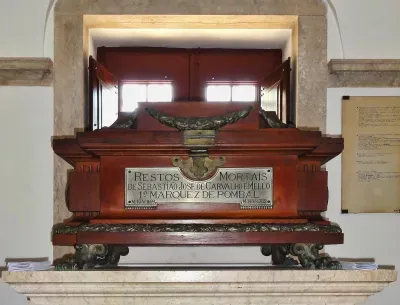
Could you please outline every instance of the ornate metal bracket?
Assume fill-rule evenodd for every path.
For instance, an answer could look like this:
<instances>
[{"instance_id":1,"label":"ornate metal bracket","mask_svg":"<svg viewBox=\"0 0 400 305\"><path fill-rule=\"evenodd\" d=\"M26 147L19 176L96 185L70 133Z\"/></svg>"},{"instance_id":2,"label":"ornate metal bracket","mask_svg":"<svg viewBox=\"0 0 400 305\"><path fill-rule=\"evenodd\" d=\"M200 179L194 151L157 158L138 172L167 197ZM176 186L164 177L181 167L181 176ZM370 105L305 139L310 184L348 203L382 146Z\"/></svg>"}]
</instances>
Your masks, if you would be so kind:
<instances>
[{"instance_id":1,"label":"ornate metal bracket","mask_svg":"<svg viewBox=\"0 0 400 305\"><path fill-rule=\"evenodd\" d=\"M183 132L184 140L184 145L190 147L192 150L197 149L203 149L214 145L215 143L215 138L216 134L215 130L187 130Z\"/></svg>"},{"instance_id":2,"label":"ornate metal bracket","mask_svg":"<svg viewBox=\"0 0 400 305\"><path fill-rule=\"evenodd\" d=\"M145 108L145 111L151 116L157 120L162 124L170 127L175 128L181 131L190 130L217 130L228 124L233 124L249 115L253 108L252 105L241 110L229 113L224 115L212 117L182 117L172 116L152 108Z\"/></svg>"},{"instance_id":3,"label":"ornate metal bracket","mask_svg":"<svg viewBox=\"0 0 400 305\"><path fill-rule=\"evenodd\" d=\"M261 247L261 251L264 256L272 256L272 264L280 266L287 266L299 264L292 258L288 256L290 255L293 257L297 257L299 262L303 268L308 269L325 269L338 270L342 269L340 262L334 260L328 256L323 256L318 252L325 247L321 244L309 244L297 243L299 244L279 245L268 245Z\"/></svg>"},{"instance_id":4,"label":"ornate metal bracket","mask_svg":"<svg viewBox=\"0 0 400 305\"><path fill-rule=\"evenodd\" d=\"M178 157L173 157L172 162L174 166L180 168L183 173L189 178L193 180L200 180L208 178L213 172L226 163L225 157L220 157L213 159L208 158L210 157L204 156L195 156L184 159Z\"/></svg>"}]
</instances>

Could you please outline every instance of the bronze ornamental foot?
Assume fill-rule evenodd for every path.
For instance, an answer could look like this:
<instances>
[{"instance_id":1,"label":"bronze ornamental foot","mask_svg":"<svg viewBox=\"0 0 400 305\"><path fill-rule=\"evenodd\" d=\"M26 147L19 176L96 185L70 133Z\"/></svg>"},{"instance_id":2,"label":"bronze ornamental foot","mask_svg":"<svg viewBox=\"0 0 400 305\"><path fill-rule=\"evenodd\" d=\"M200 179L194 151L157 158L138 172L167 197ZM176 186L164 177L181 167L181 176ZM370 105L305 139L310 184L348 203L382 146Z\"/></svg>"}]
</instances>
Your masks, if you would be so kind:
<instances>
[{"instance_id":1,"label":"bronze ornamental foot","mask_svg":"<svg viewBox=\"0 0 400 305\"><path fill-rule=\"evenodd\" d=\"M342 269L340 262L334 260L328 256L323 256L318 252L325 247L321 244L311 244L297 243L299 244L267 245L261 247L261 253L265 256L271 256L273 265L280 266L292 266L297 265L300 263L303 268L308 269L317 269L338 270ZM297 260L293 259L297 256Z\"/></svg>"},{"instance_id":2,"label":"bronze ornamental foot","mask_svg":"<svg viewBox=\"0 0 400 305\"><path fill-rule=\"evenodd\" d=\"M76 251L74 255L67 256L59 260L54 262L55 269L56 271L79 270L86 270L95 268L97 266L110 267L117 266L121 256L126 256L129 252L129 248L125 246L114 245L94 244L83 244L81 245L76 245L75 248Z\"/></svg>"}]
</instances>

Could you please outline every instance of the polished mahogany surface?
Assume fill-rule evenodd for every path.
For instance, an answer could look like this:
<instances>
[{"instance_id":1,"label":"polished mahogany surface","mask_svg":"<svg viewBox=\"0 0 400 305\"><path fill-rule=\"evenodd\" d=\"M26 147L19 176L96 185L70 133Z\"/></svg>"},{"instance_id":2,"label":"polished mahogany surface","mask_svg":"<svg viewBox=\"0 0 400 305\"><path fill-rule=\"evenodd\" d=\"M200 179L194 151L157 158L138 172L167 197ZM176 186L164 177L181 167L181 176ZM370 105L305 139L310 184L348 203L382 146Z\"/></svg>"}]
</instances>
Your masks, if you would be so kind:
<instances>
[{"instance_id":1,"label":"polished mahogany surface","mask_svg":"<svg viewBox=\"0 0 400 305\"><path fill-rule=\"evenodd\" d=\"M240 84L249 83L259 86L264 78L273 72L282 62L282 50L278 49L227 49L197 48L193 49L149 47L98 47L97 52L97 61L118 78L121 84L133 82L171 82L174 88L174 102L189 101L200 101L205 100L205 88L208 83L219 83Z\"/></svg>"},{"instance_id":2,"label":"polished mahogany surface","mask_svg":"<svg viewBox=\"0 0 400 305\"><path fill-rule=\"evenodd\" d=\"M235 223L305 223L318 221L329 224L320 214L327 210L328 200L327 172L321 166L343 151L343 139L324 137L317 131L306 131L295 128L266 128L256 105L248 117L216 132L214 145L208 148L208 156L212 159L222 157L227 161L222 168L246 168L269 167L274 168L273 199L274 205L272 209L242 209L238 203L192 203L172 202L158 205L155 209L130 210L125 208L125 168L173 168L172 158L188 158L191 152L190 147L184 144L182 132L165 126L147 114L144 109L150 107L177 116L188 116L192 113L200 117L216 116L247 107L249 103L189 103L145 103L138 108L137 129L106 129L77 133L75 137L63 139L53 139L54 152L75 167L68 177L67 206L74 216L65 222L73 226L85 223L99 224L172 223L177 224L207 222L212 224ZM55 235L53 243L62 245L78 243L109 243L131 245L203 245L231 245L235 244L252 245L267 243L296 242L305 242L343 243L343 233L305 232L223 232L201 233L195 232L179 233L143 232L119 233L80 232L75 235Z\"/></svg>"}]
</instances>

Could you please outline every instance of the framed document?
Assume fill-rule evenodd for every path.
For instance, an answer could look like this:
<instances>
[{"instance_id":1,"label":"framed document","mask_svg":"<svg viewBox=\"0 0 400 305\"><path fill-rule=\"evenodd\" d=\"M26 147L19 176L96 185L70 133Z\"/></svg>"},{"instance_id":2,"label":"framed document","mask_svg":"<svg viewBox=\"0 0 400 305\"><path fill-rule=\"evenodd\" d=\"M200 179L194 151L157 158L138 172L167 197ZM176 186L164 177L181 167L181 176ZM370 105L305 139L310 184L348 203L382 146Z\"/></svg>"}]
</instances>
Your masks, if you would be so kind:
<instances>
[{"instance_id":1,"label":"framed document","mask_svg":"<svg viewBox=\"0 0 400 305\"><path fill-rule=\"evenodd\" d=\"M342 129L344 140L344 148L342 160L342 213L400 213L400 97L343 97L342 113Z\"/></svg>"}]
</instances>

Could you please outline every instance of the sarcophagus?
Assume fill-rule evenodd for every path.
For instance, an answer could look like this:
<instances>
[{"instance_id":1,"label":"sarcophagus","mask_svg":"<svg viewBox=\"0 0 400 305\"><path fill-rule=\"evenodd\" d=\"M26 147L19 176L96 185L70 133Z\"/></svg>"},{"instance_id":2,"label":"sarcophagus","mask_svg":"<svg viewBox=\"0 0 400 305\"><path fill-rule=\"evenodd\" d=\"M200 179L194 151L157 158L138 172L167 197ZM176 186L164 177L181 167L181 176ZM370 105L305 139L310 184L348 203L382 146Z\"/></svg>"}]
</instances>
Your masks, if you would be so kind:
<instances>
[{"instance_id":1,"label":"sarcophagus","mask_svg":"<svg viewBox=\"0 0 400 305\"><path fill-rule=\"evenodd\" d=\"M77 251L74 259L59 265L59 269L91 267L97 264L108 265L117 263L120 255L127 254L129 246L167 245L172 246L221 246L234 245L241 246L260 245L264 255L271 255L275 265L293 262L287 255L295 256L303 266L309 268L341 268L339 263L319 254L323 244L340 244L344 241L341 229L321 216L328 206L327 172L322 167L325 163L341 153L343 149L343 139L325 137L318 131L304 131L284 124L272 113L261 110L257 104L241 103L216 103L189 102L185 103L142 103L136 112L121 114L112 126L100 130L77 133L74 138L53 140L54 152L73 166L74 170L68 173L67 204L74 217L53 228L53 245L74 245Z\"/></svg>"}]
</instances>

